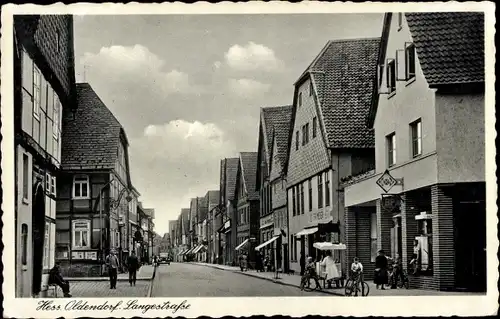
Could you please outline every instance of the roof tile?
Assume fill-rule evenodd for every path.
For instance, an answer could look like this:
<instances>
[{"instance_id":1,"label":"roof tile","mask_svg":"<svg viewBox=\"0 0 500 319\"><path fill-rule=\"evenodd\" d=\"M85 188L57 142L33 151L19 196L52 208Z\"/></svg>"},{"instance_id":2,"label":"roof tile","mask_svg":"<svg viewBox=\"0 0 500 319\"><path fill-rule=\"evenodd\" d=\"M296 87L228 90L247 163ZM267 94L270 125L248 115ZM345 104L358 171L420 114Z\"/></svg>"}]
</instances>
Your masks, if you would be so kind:
<instances>
[{"instance_id":1,"label":"roof tile","mask_svg":"<svg viewBox=\"0 0 500 319\"><path fill-rule=\"evenodd\" d=\"M423 72L429 85L468 83L484 82L484 14L476 12L430 12L428 13L405 13L406 18Z\"/></svg>"},{"instance_id":2,"label":"roof tile","mask_svg":"<svg viewBox=\"0 0 500 319\"><path fill-rule=\"evenodd\" d=\"M285 163L288 150L287 144L288 134L291 125L292 111L292 105L285 106L269 107L262 108L262 117L266 131L266 138L268 154L267 155L267 162L270 163L270 158L272 150L272 144L273 138L277 138L278 150L278 156L280 159L281 163Z\"/></svg>"}]
</instances>

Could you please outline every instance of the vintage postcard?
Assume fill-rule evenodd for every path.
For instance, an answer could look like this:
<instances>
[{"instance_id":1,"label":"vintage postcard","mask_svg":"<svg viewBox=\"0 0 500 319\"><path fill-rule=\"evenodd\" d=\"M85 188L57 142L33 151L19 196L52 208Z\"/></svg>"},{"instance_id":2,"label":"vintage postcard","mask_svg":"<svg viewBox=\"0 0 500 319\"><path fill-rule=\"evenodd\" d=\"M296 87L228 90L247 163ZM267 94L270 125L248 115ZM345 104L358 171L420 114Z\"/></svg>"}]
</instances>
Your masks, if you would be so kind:
<instances>
[{"instance_id":1,"label":"vintage postcard","mask_svg":"<svg viewBox=\"0 0 500 319\"><path fill-rule=\"evenodd\" d=\"M5 317L172 317L276 315L377 316L496 315L498 299L497 185L495 181L495 3L327 3L312 1L297 3L278 2L220 3L3 5L1 15L1 169Z\"/></svg>"}]
</instances>

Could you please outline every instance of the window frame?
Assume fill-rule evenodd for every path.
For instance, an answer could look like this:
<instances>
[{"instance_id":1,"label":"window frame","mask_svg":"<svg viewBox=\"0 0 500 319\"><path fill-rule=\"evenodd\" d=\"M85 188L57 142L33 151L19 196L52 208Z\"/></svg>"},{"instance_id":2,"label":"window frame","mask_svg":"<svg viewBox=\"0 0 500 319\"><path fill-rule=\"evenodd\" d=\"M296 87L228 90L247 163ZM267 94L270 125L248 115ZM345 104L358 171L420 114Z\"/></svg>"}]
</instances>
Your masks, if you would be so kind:
<instances>
[{"instance_id":1,"label":"window frame","mask_svg":"<svg viewBox=\"0 0 500 319\"><path fill-rule=\"evenodd\" d=\"M308 201L309 208L309 212L311 212L313 208L313 196L312 183L312 179L311 177L308 181L308 191L309 203Z\"/></svg>"},{"instance_id":2,"label":"window frame","mask_svg":"<svg viewBox=\"0 0 500 319\"><path fill-rule=\"evenodd\" d=\"M304 214L305 210L304 199L304 185L302 182L300 185L300 206L301 214Z\"/></svg>"},{"instance_id":3,"label":"window frame","mask_svg":"<svg viewBox=\"0 0 500 319\"><path fill-rule=\"evenodd\" d=\"M41 70L37 67L35 63L33 63L33 110L32 108L33 117L38 121L40 121L40 117L42 98L41 89L42 91L42 75Z\"/></svg>"},{"instance_id":4,"label":"window frame","mask_svg":"<svg viewBox=\"0 0 500 319\"><path fill-rule=\"evenodd\" d=\"M423 151L422 150L422 122L420 117L419 119L411 123L410 124L410 134L411 148L411 152L412 158L415 158L421 156ZM417 149L416 151L415 149L415 145Z\"/></svg>"},{"instance_id":5,"label":"window frame","mask_svg":"<svg viewBox=\"0 0 500 319\"><path fill-rule=\"evenodd\" d=\"M298 107L301 107L302 105L302 92L299 92L298 97Z\"/></svg>"},{"instance_id":6,"label":"window frame","mask_svg":"<svg viewBox=\"0 0 500 319\"><path fill-rule=\"evenodd\" d=\"M325 175L325 207L329 207L331 203L330 192L330 179L329 172L326 172Z\"/></svg>"},{"instance_id":7,"label":"window frame","mask_svg":"<svg viewBox=\"0 0 500 319\"><path fill-rule=\"evenodd\" d=\"M79 250L90 249L91 245L91 230L92 232L91 224L91 220L89 219L77 219L72 221L71 227L72 243L71 241L72 247L72 249L77 250ZM78 230L78 232L82 233L86 231L86 241L87 239L86 245L76 245L76 235L77 231L76 228L76 224L84 224L85 223L87 228ZM80 238L83 238L82 234L80 236Z\"/></svg>"},{"instance_id":8,"label":"window frame","mask_svg":"<svg viewBox=\"0 0 500 319\"><path fill-rule=\"evenodd\" d=\"M90 179L88 175L76 175L73 177L72 198L73 200L86 199L90 199ZM80 185L80 195L76 196L75 192L77 183L78 184ZM87 194L86 196L82 196L83 192L83 185L86 184L86 188ZM81 181L77 181L77 179L82 179ZM85 181L82 180L85 179Z\"/></svg>"},{"instance_id":9,"label":"window frame","mask_svg":"<svg viewBox=\"0 0 500 319\"><path fill-rule=\"evenodd\" d=\"M386 136L386 147L387 161L387 165L388 167L392 167L397 164L396 150L397 152L396 145L396 136L395 132L391 133Z\"/></svg>"},{"instance_id":10,"label":"window frame","mask_svg":"<svg viewBox=\"0 0 500 319\"><path fill-rule=\"evenodd\" d=\"M300 140L300 132L298 131L296 131L296 142L295 149L296 151L299 150Z\"/></svg>"},{"instance_id":11,"label":"window frame","mask_svg":"<svg viewBox=\"0 0 500 319\"><path fill-rule=\"evenodd\" d=\"M405 76L407 81L413 80L416 76L416 61L417 63L416 54L416 49L414 43L407 42L406 44L405 42ZM411 74L410 70L410 66L413 66L413 71ZM411 52L414 55L411 57L410 55ZM410 57L413 60L414 61L410 61Z\"/></svg>"},{"instance_id":12,"label":"window frame","mask_svg":"<svg viewBox=\"0 0 500 319\"><path fill-rule=\"evenodd\" d=\"M402 29L403 25L403 13L399 12L401 13L396 14L398 15L398 31L400 31Z\"/></svg>"},{"instance_id":13,"label":"window frame","mask_svg":"<svg viewBox=\"0 0 500 319\"><path fill-rule=\"evenodd\" d=\"M323 182L322 173L318 174L318 179L317 183L318 189L318 209L324 208L323 207Z\"/></svg>"},{"instance_id":14,"label":"window frame","mask_svg":"<svg viewBox=\"0 0 500 319\"><path fill-rule=\"evenodd\" d=\"M388 59L386 65L386 86L388 90L388 93L391 94L395 92L396 90L396 85L397 79L396 72L396 63L395 59Z\"/></svg>"},{"instance_id":15,"label":"window frame","mask_svg":"<svg viewBox=\"0 0 500 319\"><path fill-rule=\"evenodd\" d=\"M313 87L312 78L309 82L309 96L312 96L313 94Z\"/></svg>"},{"instance_id":16,"label":"window frame","mask_svg":"<svg viewBox=\"0 0 500 319\"><path fill-rule=\"evenodd\" d=\"M309 123L308 121L305 125L305 144L308 144L309 140Z\"/></svg>"},{"instance_id":17,"label":"window frame","mask_svg":"<svg viewBox=\"0 0 500 319\"><path fill-rule=\"evenodd\" d=\"M49 269L51 268L50 261L50 233L51 223L46 220L45 223L44 245L43 252L43 259L42 263L43 267L44 270Z\"/></svg>"},{"instance_id":18,"label":"window frame","mask_svg":"<svg viewBox=\"0 0 500 319\"><path fill-rule=\"evenodd\" d=\"M313 125L312 131L313 129L312 136L313 140L317 135L317 117L315 117L317 116L313 117L313 123L312 127Z\"/></svg>"},{"instance_id":19,"label":"window frame","mask_svg":"<svg viewBox=\"0 0 500 319\"><path fill-rule=\"evenodd\" d=\"M29 201L29 193L30 195L29 188L29 182L30 178L29 173L29 158L28 154L24 153L23 154L23 164L22 168L23 176L23 192L22 197L23 201Z\"/></svg>"},{"instance_id":20,"label":"window frame","mask_svg":"<svg viewBox=\"0 0 500 319\"><path fill-rule=\"evenodd\" d=\"M296 192L295 187L292 187L292 216L296 216L296 194L295 194Z\"/></svg>"}]
</instances>

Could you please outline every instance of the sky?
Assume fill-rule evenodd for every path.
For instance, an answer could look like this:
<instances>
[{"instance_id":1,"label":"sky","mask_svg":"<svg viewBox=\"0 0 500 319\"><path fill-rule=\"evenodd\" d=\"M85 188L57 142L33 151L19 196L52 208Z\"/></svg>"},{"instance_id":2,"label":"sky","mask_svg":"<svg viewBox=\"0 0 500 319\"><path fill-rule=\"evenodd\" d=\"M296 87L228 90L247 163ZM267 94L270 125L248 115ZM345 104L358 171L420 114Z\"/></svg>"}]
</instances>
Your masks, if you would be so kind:
<instances>
[{"instance_id":1,"label":"sky","mask_svg":"<svg viewBox=\"0 0 500 319\"><path fill-rule=\"evenodd\" d=\"M88 82L124 127L129 141L130 171L133 185L141 194L140 200L146 208L155 208L155 229L161 234L168 232L168 221L178 218L181 208L189 208L190 198L205 195L208 190L219 190L219 161L226 157L236 157L241 151L257 151L260 108L292 104L293 84L326 44L328 40L348 38L380 37L382 29L382 14L286 14L260 15L129 15L75 16L74 23L76 76L77 82Z\"/></svg>"}]
</instances>

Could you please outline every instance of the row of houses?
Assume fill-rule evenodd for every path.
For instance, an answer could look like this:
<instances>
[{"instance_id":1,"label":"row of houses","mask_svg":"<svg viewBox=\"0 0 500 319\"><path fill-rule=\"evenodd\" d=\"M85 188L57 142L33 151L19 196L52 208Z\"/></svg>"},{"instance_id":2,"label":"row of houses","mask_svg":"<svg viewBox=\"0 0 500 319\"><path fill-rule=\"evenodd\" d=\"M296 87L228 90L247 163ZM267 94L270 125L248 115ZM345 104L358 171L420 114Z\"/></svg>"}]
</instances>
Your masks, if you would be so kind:
<instances>
[{"instance_id":1,"label":"row of houses","mask_svg":"<svg viewBox=\"0 0 500 319\"><path fill-rule=\"evenodd\" d=\"M125 130L88 83L76 83L75 76L73 20L71 15L19 15L14 18L14 46L15 174L15 220L16 238L15 242L16 296L21 297L37 296L46 289L49 270L58 262L64 276L77 276L90 277L104 274L103 260L112 248L116 250L122 263L133 249L145 260L152 254L155 211L142 205L139 192L133 185L130 173L128 151L129 145Z\"/></svg>"},{"instance_id":2,"label":"row of houses","mask_svg":"<svg viewBox=\"0 0 500 319\"><path fill-rule=\"evenodd\" d=\"M295 83L292 105L261 108L258 152L240 152L239 157L222 159L218 205L209 210L207 221L210 231L200 244L207 244L208 262L236 264L241 250L246 249L252 264L259 249L272 259L276 269L300 271L301 255L320 259L321 252L313 247L314 242L345 243L346 250L334 252L334 258L340 261L344 276L353 257L358 257L364 266L367 280L372 276L378 251L383 250L390 256L401 256L405 269L415 253L419 256L418 273L410 281L412 287L441 290L486 290L486 236L484 111L484 17L482 13L466 12L441 13L385 13L380 38L330 40ZM180 254L200 249L188 240L193 215L185 208L176 224L172 222L170 230L178 232L182 247Z\"/></svg>"}]
</instances>

